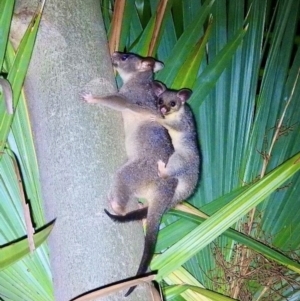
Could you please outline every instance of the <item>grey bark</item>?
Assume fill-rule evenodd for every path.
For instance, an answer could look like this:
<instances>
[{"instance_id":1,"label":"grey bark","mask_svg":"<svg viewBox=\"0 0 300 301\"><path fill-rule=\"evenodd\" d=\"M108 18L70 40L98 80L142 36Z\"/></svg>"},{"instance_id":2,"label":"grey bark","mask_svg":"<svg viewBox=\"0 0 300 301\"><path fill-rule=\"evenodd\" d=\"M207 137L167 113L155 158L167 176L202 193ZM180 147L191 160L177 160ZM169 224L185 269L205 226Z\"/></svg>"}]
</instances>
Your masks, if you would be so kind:
<instances>
[{"instance_id":1,"label":"grey bark","mask_svg":"<svg viewBox=\"0 0 300 301\"><path fill-rule=\"evenodd\" d=\"M55 300L66 301L80 294L99 287L134 275L142 254L143 238L141 223L122 225L115 224L104 214L103 209L108 207L107 195L115 170L125 161L124 136L121 115L109 109L86 104L80 98L80 92L90 90L101 95L113 92L116 88L107 46L106 34L102 20L99 0L47 0L26 83L26 90L38 161L47 221L57 218L55 227L49 239L51 268L54 281ZM33 0L21 0L16 7L19 16L29 16L39 1ZM127 300L149 300L148 290L139 288ZM124 291L116 294L100 300L123 300Z\"/></svg>"}]
</instances>

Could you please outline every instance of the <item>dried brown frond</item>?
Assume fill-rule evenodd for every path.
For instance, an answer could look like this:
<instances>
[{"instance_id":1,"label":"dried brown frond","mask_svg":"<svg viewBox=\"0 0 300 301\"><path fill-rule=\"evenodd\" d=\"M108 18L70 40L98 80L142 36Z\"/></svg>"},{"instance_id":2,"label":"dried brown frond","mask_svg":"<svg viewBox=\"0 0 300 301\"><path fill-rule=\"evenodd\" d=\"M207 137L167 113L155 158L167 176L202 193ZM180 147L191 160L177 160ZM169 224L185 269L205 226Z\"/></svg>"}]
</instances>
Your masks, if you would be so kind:
<instances>
[{"instance_id":1,"label":"dried brown frond","mask_svg":"<svg viewBox=\"0 0 300 301\"><path fill-rule=\"evenodd\" d=\"M115 3L112 20L111 25L111 31L109 39L109 49L111 55L113 52L118 50L119 46L121 31L124 13L125 5L125 0L116 0Z\"/></svg>"},{"instance_id":2,"label":"dried brown frond","mask_svg":"<svg viewBox=\"0 0 300 301\"><path fill-rule=\"evenodd\" d=\"M216 269L210 271L208 276L212 283L213 289L221 292L239 300L252 300L255 293L260 290L259 301L269 301L274 300L279 297L283 300L288 300L284 296L284 291L288 289L294 290L300 288L300 283L296 273L292 272L283 266L263 256L263 255L253 251L244 246L236 243L232 249L232 255L230 259L226 260L223 250L215 244L212 245L212 251L215 257L216 265ZM299 260L298 251L291 251L289 255L294 259Z\"/></svg>"}]
</instances>

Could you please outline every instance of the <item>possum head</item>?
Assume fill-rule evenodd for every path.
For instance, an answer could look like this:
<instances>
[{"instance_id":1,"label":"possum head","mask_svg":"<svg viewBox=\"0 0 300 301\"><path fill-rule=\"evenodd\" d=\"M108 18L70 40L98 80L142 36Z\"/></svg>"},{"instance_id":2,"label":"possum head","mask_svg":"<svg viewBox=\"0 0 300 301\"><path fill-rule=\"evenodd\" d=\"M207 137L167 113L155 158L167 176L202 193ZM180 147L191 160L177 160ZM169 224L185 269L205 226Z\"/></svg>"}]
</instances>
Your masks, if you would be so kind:
<instances>
[{"instance_id":1,"label":"possum head","mask_svg":"<svg viewBox=\"0 0 300 301\"><path fill-rule=\"evenodd\" d=\"M165 66L160 62L151 57L142 57L132 53L113 52L112 57L112 63L116 70L117 70L123 81L124 84L133 77L138 76L142 72L149 72L151 74L156 72L160 70Z\"/></svg>"},{"instance_id":2,"label":"possum head","mask_svg":"<svg viewBox=\"0 0 300 301\"><path fill-rule=\"evenodd\" d=\"M157 103L158 110L159 110L161 114L165 116L171 114L171 113L179 111L180 109L190 97L192 93L192 91L188 89L183 89L176 91L172 90L168 90L162 83L155 81L152 83L154 92L158 98Z\"/></svg>"}]
</instances>

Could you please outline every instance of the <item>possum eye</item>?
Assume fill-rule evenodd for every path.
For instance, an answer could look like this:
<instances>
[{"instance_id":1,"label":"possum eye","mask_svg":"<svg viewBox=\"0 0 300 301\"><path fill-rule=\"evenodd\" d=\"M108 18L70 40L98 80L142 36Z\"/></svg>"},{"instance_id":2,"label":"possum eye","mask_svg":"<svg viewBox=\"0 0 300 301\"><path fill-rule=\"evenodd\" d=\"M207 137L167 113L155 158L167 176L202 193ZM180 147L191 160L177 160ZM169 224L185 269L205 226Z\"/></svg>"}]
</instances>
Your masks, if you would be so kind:
<instances>
[{"instance_id":1,"label":"possum eye","mask_svg":"<svg viewBox=\"0 0 300 301\"><path fill-rule=\"evenodd\" d=\"M122 61L126 61L127 59L130 55L129 54L126 54L122 55L121 59Z\"/></svg>"},{"instance_id":2,"label":"possum eye","mask_svg":"<svg viewBox=\"0 0 300 301\"><path fill-rule=\"evenodd\" d=\"M175 101L171 101L170 103L171 107L175 107L176 106L176 102Z\"/></svg>"},{"instance_id":3,"label":"possum eye","mask_svg":"<svg viewBox=\"0 0 300 301\"><path fill-rule=\"evenodd\" d=\"M158 104L161 105L163 104L163 101L160 97L158 100Z\"/></svg>"}]
</instances>

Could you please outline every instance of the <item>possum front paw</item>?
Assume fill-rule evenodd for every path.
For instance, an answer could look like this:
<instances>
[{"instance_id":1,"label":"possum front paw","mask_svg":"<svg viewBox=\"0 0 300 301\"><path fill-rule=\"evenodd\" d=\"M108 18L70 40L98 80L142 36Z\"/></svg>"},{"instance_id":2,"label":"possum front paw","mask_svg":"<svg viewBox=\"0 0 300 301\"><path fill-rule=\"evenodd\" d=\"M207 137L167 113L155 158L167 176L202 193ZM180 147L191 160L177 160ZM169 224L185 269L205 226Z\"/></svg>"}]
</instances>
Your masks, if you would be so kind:
<instances>
[{"instance_id":1,"label":"possum front paw","mask_svg":"<svg viewBox=\"0 0 300 301\"><path fill-rule=\"evenodd\" d=\"M162 160L160 160L157 162L158 168L158 176L162 178L167 178L168 176L167 172L166 165Z\"/></svg>"},{"instance_id":2,"label":"possum front paw","mask_svg":"<svg viewBox=\"0 0 300 301\"><path fill-rule=\"evenodd\" d=\"M85 102L90 103L95 103L97 102L95 98L93 97L92 93L87 92L83 92L82 94L81 92L81 97Z\"/></svg>"}]
</instances>

